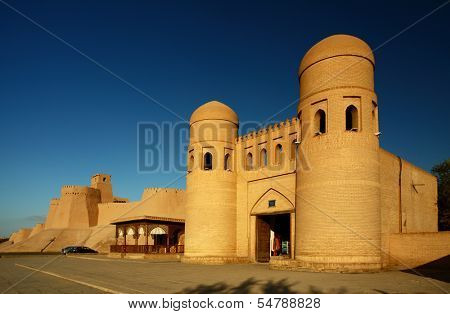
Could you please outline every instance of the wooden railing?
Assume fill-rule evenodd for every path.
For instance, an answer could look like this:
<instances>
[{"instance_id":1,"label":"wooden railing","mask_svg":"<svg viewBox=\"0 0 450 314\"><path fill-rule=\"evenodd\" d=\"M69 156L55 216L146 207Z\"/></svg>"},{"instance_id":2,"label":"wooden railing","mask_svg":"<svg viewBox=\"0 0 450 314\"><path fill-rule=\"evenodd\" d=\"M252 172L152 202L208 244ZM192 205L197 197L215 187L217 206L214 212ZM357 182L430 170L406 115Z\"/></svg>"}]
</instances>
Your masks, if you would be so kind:
<instances>
[{"instance_id":1,"label":"wooden railing","mask_svg":"<svg viewBox=\"0 0 450 314\"><path fill-rule=\"evenodd\" d=\"M184 253L184 245L110 245L110 253L131 253L152 254L165 254Z\"/></svg>"}]
</instances>

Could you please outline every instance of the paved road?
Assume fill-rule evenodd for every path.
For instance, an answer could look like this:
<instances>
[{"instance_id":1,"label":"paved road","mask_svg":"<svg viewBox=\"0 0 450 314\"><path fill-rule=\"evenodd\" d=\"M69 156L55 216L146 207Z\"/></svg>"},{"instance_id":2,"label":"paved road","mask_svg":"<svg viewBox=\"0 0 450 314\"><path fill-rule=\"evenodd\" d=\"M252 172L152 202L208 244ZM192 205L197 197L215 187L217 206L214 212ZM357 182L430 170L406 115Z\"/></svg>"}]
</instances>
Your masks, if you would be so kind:
<instances>
[{"instance_id":1,"label":"paved road","mask_svg":"<svg viewBox=\"0 0 450 314\"><path fill-rule=\"evenodd\" d=\"M444 293L450 291L450 282L448 278L448 266L443 273L435 272L429 273L431 277L422 276L412 273L396 271L367 274L340 274L297 272L269 270L267 265L261 264L209 266L184 264L177 262L158 262L154 261L110 259L103 256L61 256L36 255L38 256L10 256L0 258L0 292L11 293L252 293L422 293Z\"/></svg>"}]
</instances>

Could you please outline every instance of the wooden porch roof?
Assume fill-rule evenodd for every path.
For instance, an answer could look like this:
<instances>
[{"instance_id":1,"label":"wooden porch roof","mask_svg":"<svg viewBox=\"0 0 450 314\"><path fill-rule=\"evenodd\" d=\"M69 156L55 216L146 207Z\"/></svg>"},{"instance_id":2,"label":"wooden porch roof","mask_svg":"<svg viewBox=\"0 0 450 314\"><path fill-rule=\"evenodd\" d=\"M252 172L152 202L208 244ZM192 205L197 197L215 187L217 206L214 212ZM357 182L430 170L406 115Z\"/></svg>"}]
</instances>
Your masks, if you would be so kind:
<instances>
[{"instance_id":1,"label":"wooden porch roof","mask_svg":"<svg viewBox=\"0 0 450 314\"><path fill-rule=\"evenodd\" d=\"M172 222L185 223L185 220L183 219L172 218L164 217L151 216L143 215L144 216L126 217L120 217L116 219L115 219L110 223L114 225L122 223L140 221L159 221Z\"/></svg>"}]
</instances>

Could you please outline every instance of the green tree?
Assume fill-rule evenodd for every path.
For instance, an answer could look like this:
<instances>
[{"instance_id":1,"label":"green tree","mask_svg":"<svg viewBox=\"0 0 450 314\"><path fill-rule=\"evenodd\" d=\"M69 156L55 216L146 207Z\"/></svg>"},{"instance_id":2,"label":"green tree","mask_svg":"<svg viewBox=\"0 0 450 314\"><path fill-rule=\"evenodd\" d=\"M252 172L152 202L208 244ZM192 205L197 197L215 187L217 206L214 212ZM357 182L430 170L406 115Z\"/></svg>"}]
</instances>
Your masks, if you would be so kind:
<instances>
[{"instance_id":1,"label":"green tree","mask_svg":"<svg viewBox=\"0 0 450 314\"><path fill-rule=\"evenodd\" d=\"M438 179L438 225L439 231L446 231L450 230L450 159L448 159L437 165L432 168L432 172Z\"/></svg>"}]
</instances>

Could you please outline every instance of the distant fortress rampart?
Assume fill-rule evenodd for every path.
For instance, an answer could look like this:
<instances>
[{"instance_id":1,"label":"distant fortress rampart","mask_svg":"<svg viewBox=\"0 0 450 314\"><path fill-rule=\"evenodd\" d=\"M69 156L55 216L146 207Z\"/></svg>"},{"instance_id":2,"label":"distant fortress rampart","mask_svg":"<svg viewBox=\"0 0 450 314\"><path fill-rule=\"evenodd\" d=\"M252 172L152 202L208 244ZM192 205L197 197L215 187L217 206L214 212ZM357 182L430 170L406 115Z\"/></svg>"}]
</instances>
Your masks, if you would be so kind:
<instances>
[{"instance_id":1,"label":"distant fortress rampart","mask_svg":"<svg viewBox=\"0 0 450 314\"><path fill-rule=\"evenodd\" d=\"M214 99L193 110L190 120L189 144L187 154L186 190L163 188L145 188L139 201L130 202L125 198L113 196L111 176L100 172L90 177L90 186L64 185L60 197L51 199L45 226L37 225L32 229L23 228L12 235L9 241L42 248L55 238L54 248L79 242L84 236L87 245L116 243L122 253L132 244L134 249L149 249L141 246L155 241L140 224L146 220L164 227L157 230L159 236L167 235L164 242L183 243L182 262L213 264L244 262L269 263L271 268L284 269L341 272L370 272L391 268L412 268L450 254L450 232L438 232L437 185L436 177L380 147L379 106L374 80L375 58L370 47L361 39L347 35L333 35L317 43L304 56L298 69L299 95L295 117L239 136L239 116L231 107ZM171 234L165 221L177 221L183 234Z\"/></svg>"}]
</instances>

